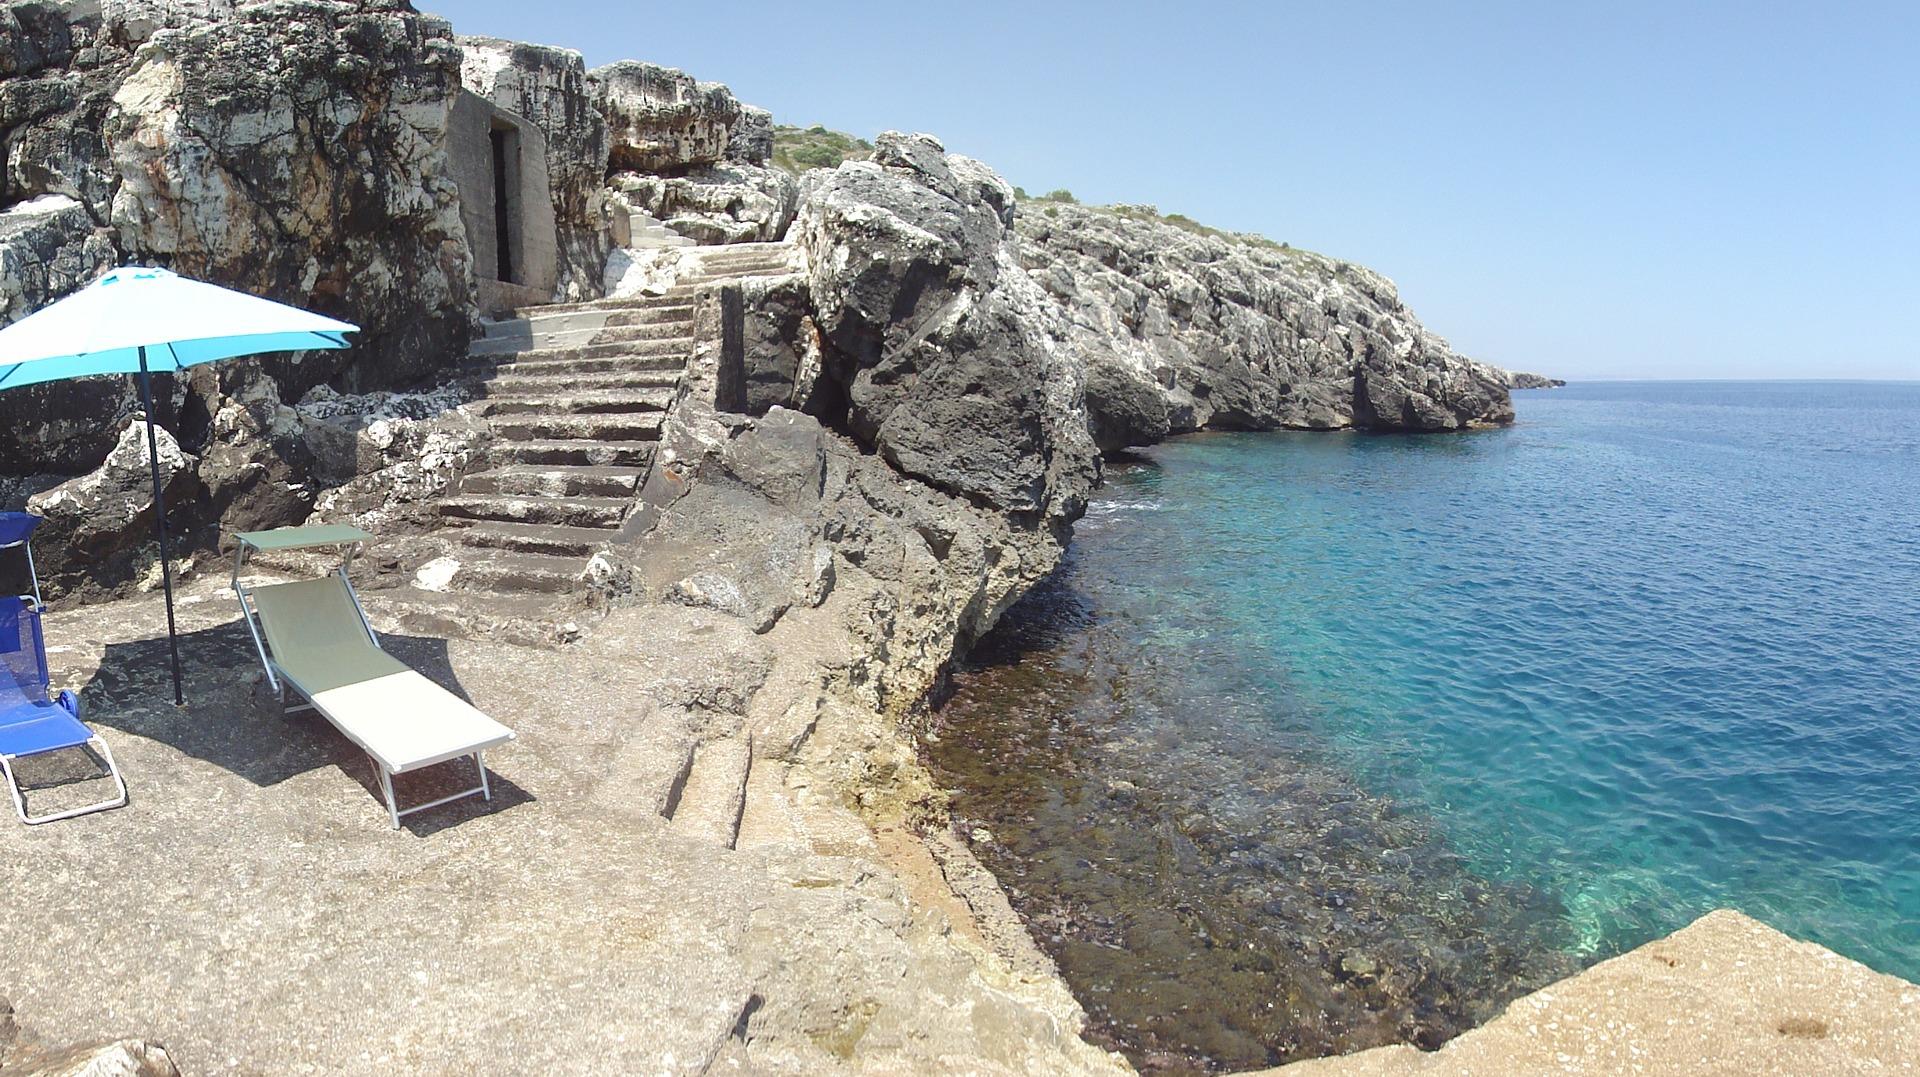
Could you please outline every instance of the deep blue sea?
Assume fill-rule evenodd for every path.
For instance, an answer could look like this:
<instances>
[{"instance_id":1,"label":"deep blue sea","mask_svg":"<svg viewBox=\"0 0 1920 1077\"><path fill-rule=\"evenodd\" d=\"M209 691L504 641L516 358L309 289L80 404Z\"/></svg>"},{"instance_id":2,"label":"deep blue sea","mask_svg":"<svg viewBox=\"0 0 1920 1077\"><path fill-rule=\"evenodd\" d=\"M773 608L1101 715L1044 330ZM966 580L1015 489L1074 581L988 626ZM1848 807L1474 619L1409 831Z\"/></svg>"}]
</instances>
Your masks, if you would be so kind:
<instances>
[{"instance_id":1,"label":"deep blue sea","mask_svg":"<svg viewBox=\"0 0 1920 1077\"><path fill-rule=\"evenodd\" d=\"M1112 468L1059 577L1008 622L1028 643L959 680L963 714L1007 704L996 670L1041 664L1045 683L1104 698L1055 702L1050 720L1097 740L1160 752L1172 774L1197 752L1218 756L1188 799L1203 806L1248 783L1222 761L1272 751L1262 770L1300 766L1379 808L1367 819L1412 819L1462 870L1525 910L1513 944L1588 963L1677 929L1713 907L1732 906L1882 970L1920 980L1920 383L1594 383L1516 394L1516 425L1456 436L1236 434L1181 438ZM1113 688L1144 670L1181 684L1146 706ZM1036 812L996 813L984 798L960 799L961 809L1016 829ZM995 869L1021 874L1018 854ZM1302 915L1268 901L1270 915Z\"/></svg>"}]
</instances>

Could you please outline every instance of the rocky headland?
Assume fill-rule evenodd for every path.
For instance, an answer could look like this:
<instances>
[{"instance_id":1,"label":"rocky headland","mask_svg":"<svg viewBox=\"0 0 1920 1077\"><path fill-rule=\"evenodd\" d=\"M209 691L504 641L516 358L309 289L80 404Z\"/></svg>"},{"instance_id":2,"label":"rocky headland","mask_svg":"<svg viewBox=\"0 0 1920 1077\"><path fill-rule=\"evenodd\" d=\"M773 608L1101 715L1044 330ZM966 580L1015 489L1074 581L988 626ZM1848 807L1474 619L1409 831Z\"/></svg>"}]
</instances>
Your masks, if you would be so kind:
<instances>
[{"instance_id":1,"label":"rocky headland","mask_svg":"<svg viewBox=\"0 0 1920 1077\"><path fill-rule=\"evenodd\" d=\"M183 538L194 703L182 720L156 687L153 519L131 385L106 378L0 393L0 505L46 515L35 549L72 651L55 662L128 761L134 805L52 834L8 832L10 923L37 925L66 884L29 867L57 853L118 918L89 939L63 928L0 956L0 982L36 1025L77 1039L152 1034L191 1072L476 1067L638 1071L1112 1072L1125 1063L1077 1038L1083 1017L988 875L947 830L944 799L915 754L928 696L952 661L1057 564L1109 452L1204 428L1450 432L1511 422L1510 374L1460 355L1407 311L1389 280L1364 267L1135 208L1024 199L990 168L921 133L799 142L721 85L637 61L589 70L572 50L470 37L398 0L31 0L0 5L0 323L21 317L120 263L153 263L361 324L351 350L229 362L165 380L157 405L169 514ZM381 536L356 571L380 627L521 732L523 750L489 762L521 794L392 836L352 793L310 800L353 753L262 713L220 570L226 534L309 521L354 521ZM470 968L460 925L403 931L412 882L434 907L500 939ZM241 882L262 899L257 946L240 947L223 919ZM356 1043L363 977L385 972L382 1015ZM104 954L119 983L74 972L61 954ZM304 1047L270 1006L330 1031ZM525 1024L562 997L560 1034ZM208 819L194 795L205 790L236 810ZM350 924L381 925L372 940L341 941ZM172 867L141 850L184 849Z\"/></svg>"}]
</instances>

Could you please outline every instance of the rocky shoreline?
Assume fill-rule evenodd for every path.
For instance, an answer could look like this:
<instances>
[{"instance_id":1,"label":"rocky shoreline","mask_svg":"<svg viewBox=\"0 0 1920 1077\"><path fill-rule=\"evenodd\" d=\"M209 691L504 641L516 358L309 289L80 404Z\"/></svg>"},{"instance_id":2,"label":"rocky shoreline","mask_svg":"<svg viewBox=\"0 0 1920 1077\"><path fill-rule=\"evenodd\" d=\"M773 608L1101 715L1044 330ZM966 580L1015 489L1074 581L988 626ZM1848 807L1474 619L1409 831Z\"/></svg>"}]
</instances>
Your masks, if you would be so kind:
<instances>
[{"instance_id":1,"label":"rocky shoreline","mask_svg":"<svg viewBox=\"0 0 1920 1077\"><path fill-rule=\"evenodd\" d=\"M946 800L916 756L929 694L952 662L1057 565L1109 452L1202 428L1457 431L1512 421L1508 374L1461 355L1419 323L1383 276L1345 262L1131 208L1024 200L992 170L925 135L883 133L866 158L792 175L776 167L772 118L718 85L641 62L590 70L569 50L470 37L398 0L110 0L0 6L1 321L18 318L118 263L145 261L352 320L366 328L350 351L203 367L162 391L163 464L211 642L233 631L216 576L223 534L311 520L361 522L383 536L361 570L386 630L451 642L440 674L523 721L528 762L499 764L528 798L397 845L358 827L350 796L307 818L314 776L351 763L303 740L296 775L267 783L248 773L282 732L263 718L210 745L137 690L155 623L150 516L127 386L107 380L0 393L0 502L48 515L37 548L66 632L90 641L61 671L117 721L136 782L166 776L90 831L124 854L189 833L207 844L204 871L284 842L354 867L360 887L435 855L423 877L529 948L473 983L431 972L454 960L451 936L410 940L423 993L390 988L396 1007L499 1003L491 1032L395 1023L378 1051L306 1057L230 1000L255 993L336 1021L351 1010L346 971L307 1000L275 977L273 959L311 964L337 922L397 915L373 893L337 893L179 1009L149 1005L206 969L201 955L124 929L94 944L143 978L127 999L73 980L45 950L9 954L0 985L76 1039L161 1028L189 1070L439 1066L498 1057L572 1068L1114 1072L1123 1063L1077 1038L1084 1019L988 874L946 830ZM606 980L583 988L654 1043L597 1038L536 1047L512 1003L583 954ZM641 957L680 968L658 926L630 924L633 958L598 951L617 889L714 955L714 976L654 977ZM196 676L226 685L194 718L213 727L251 709L238 668L204 648ZM191 814L196 787L258 807L261 832L224 837ZM293 856L258 860L256 883L298 910L315 865ZM176 892L165 926L181 940L210 938L217 894ZM587 911L538 942L540 874L561 878ZM159 880L143 870L93 882L131 921ZM746 274L694 252L758 244L771 266ZM526 886L476 895L457 872L509 867ZM556 832L618 869L585 881ZM42 839L89 863L75 827ZM470 540L482 530L519 545L498 558ZM781 956L812 918L802 968ZM592 692L607 667L622 692Z\"/></svg>"}]
</instances>

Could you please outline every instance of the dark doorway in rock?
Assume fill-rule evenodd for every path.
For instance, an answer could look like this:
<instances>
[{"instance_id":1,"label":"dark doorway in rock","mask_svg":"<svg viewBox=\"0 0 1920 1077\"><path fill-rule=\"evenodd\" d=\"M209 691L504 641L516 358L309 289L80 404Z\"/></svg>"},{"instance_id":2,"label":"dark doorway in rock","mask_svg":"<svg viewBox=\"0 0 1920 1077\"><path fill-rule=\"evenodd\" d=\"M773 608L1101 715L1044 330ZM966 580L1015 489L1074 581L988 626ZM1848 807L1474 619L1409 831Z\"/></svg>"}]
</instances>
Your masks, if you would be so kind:
<instances>
[{"instance_id":1,"label":"dark doorway in rock","mask_svg":"<svg viewBox=\"0 0 1920 1077\"><path fill-rule=\"evenodd\" d=\"M518 132L496 127L490 130L493 182L493 212L496 240L496 280L509 283L515 282L512 242L512 202L517 186Z\"/></svg>"}]
</instances>

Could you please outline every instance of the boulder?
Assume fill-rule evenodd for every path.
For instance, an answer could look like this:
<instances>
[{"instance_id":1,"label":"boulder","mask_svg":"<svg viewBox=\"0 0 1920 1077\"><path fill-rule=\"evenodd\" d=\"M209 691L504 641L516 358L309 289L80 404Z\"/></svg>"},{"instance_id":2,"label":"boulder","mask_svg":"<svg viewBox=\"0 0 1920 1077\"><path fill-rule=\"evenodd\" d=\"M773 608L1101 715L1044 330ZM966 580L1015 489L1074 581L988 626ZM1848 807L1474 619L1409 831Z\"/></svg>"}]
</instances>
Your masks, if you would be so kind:
<instances>
[{"instance_id":1,"label":"boulder","mask_svg":"<svg viewBox=\"0 0 1920 1077\"><path fill-rule=\"evenodd\" d=\"M180 1077L180 1072L164 1047L144 1040L125 1039L108 1043L51 1049L30 1049L20 1052L17 1061L10 1059L6 1070L10 1077L104 1077Z\"/></svg>"},{"instance_id":2,"label":"boulder","mask_svg":"<svg viewBox=\"0 0 1920 1077\"><path fill-rule=\"evenodd\" d=\"M363 327L351 349L278 365L290 397L336 375L357 389L395 385L434 372L465 344L471 301L471 274L456 188L446 171L446 140L451 102L460 85L460 55L445 20L416 14L403 4L310 0L272 0L236 8L227 18L154 31L119 73L101 129L115 184L110 206L97 206L129 260L158 260L184 273L350 320Z\"/></svg>"},{"instance_id":3,"label":"boulder","mask_svg":"<svg viewBox=\"0 0 1920 1077\"><path fill-rule=\"evenodd\" d=\"M792 176L781 170L728 161L668 176L623 171L609 181L628 207L663 221L671 230L702 244L775 241L784 238L797 210L798 184Z\"/></svg>"},{"instance_id":4,"label":"boulder","mask_svg":"<svg viewBox=\"0 0 1920 1077\"><path fill-rule=\"evenodd\" d=\"M774 126L772 113L765 109L750 105L742 105L740 114L731 131L726 154L727 160L749 165L765 166L771 161L774 150Z\"/></svg>"},{"instance_id":5,"label":"boulder","mask_svg":"<svg viewBox=\"0 0 1920 1077\"><path fill-rule=\"evenodd\" d=\"M683 71L654 64L627 60L591 70L588 82L607 124L611 141L610 166L613 170L672 173L694 166L716 164L726 157L732 130L743 106L723 84L697 81Z\"/></svg>"},{"instance_id":6,"label":"boulder","mask_svg":"<svg viewBox=\"0 0 1920 1077\"><path fill-rule=\"evenodd\" d=\"M1077 368L1056 348L1049 328L1058 310L1022 271L1015 256L1012 189L983 164L950 154L930 135L881 135L872 160L809 173L794 234L810 255L812 302L824 349L823 375L846 405L848 432L912 477L1002 510L1067 520L1078 514L1098 474Z\"/></svg>"},{"instance_id":7,"label":"boulder","mask_svg":"<svg viewBox=\"0 0 1920 1077\"><path fill-rule=\"evenodd\" d=\"M68 591L90 599L124 592L131 585L157 585L157 543L154 531L154 507L146 424L137 418L127 422L104 462L96 470L30 497L26 509L46 518L34 537L35 556L42 581L56 591ZM191 533L195 504L205 491L195 471L196 460L183 452L172 434L163 427L156 429L161 486L170 507L181 511L177 521L170 511L169 522L177 534Z\"/></svg>"}]
</instances>

